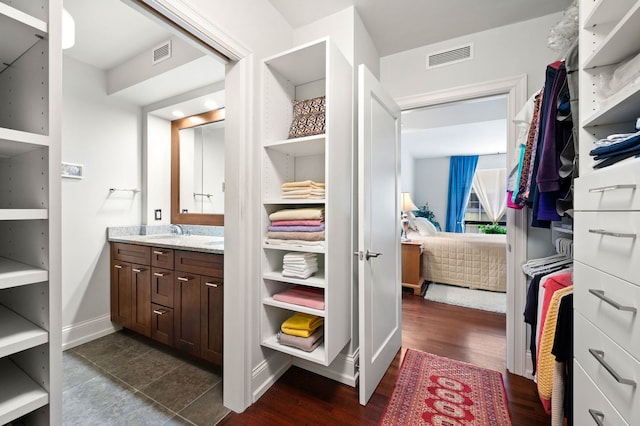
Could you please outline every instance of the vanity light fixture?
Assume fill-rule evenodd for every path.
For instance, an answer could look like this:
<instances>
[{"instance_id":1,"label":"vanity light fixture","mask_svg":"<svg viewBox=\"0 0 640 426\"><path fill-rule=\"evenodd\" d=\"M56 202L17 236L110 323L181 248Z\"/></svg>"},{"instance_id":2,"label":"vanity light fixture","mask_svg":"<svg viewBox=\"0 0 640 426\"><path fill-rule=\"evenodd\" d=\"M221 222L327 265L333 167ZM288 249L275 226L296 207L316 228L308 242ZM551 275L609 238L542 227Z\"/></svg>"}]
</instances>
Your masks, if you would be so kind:
<instances>
[{"instance_id":1,"label":"vanity light fixture","mask_svg":"<svg viewBox=\"0 0 640 426\"><path fill-rule=\"evenodd\" d=\"M63 8L62 11L62 49L67 49L73 47L75 43L75 23L74 19L71 15L67 10Z\"/></svg>"}]
</instances>

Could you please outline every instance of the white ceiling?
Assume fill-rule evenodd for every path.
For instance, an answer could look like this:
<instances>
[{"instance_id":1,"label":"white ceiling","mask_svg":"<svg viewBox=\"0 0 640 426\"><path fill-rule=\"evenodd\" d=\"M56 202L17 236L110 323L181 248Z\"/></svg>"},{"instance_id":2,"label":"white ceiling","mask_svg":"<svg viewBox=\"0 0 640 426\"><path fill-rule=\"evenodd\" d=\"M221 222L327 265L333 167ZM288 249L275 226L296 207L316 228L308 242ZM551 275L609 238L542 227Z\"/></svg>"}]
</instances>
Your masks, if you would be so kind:
<instances>
[{"instance_id":1,"label":"white ceiling","mask_svg":"<svg viewBox=\"0 0 640 426\"><path fill-rule=\"evenodd\" d=\"M429 0L269 0L295 29L353 5L362 19L376 46L380 57L472 33L531 19L567 9L573 1L571 0Z\"/></svg>"},{"instance_id":2,"label":"white ceiling","mask_svg":"<svg viewBox=\"0 0 640 426\"><path fill-rule=\"evenodd\" d=\"M507 107L506 96L501 95L445 104L406 111L402 113L402 150L414 158L444 157L454 155L481 155L501 153L506 153L507 145L507 124L506 119Z\"/></svg>"}]
</instances>

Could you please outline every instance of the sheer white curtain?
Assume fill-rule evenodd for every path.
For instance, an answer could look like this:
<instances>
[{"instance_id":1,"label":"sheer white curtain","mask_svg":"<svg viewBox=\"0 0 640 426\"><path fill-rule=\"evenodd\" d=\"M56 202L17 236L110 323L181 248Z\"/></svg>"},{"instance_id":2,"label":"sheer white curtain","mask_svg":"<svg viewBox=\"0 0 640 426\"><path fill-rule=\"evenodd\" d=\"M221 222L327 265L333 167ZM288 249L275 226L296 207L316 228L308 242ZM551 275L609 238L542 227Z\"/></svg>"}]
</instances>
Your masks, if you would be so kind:
<instances>
[{"instance_id":1,"label":"sheer white curtain","mask_svg":"<svg viewBox=\"0 0 640 426\"><path fill-rule=\"evenodd\" d=\"M506 168L499 169L482 169L476 170L473 180L472 186L483 208L492 222L496 223L506 210L506 187L507 183L506 176Z\"/></svg>"}]
</instances>

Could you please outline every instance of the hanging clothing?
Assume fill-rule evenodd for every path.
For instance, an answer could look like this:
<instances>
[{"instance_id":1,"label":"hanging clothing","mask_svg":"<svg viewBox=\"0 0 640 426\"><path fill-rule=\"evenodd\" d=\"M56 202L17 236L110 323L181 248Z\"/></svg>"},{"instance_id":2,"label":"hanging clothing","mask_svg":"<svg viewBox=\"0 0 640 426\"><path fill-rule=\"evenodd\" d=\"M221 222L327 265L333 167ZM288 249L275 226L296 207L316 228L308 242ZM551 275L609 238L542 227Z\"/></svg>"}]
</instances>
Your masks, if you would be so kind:
<instances>
[{"instance_id":1,"label":"hanging clothing","mask_svg":"<svg viewBox=\"0 0 640 426\"><path fill-rule=\"evenodd\" d=\"M567 418L567 426L573 426L573 323L573 294L567 294L561 299L558 311L556 330L552 352L556 359L556 363L563 364L564 384L562 403L562 407L552 406L552 413L554 418L558 419ZM558 413L561 407L564 415L560 416ZM554 385L553 393L560 392Z\"/></svg>"}]
</instances>

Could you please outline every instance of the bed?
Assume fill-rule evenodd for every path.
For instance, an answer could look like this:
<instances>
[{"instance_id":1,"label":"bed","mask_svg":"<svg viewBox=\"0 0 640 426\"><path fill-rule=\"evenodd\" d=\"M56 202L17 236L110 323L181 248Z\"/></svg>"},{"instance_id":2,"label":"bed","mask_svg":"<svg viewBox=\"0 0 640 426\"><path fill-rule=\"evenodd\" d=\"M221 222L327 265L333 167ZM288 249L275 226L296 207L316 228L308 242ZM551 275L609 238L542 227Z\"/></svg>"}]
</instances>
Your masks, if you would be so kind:
<instances>
[{"instance_id":1,"label":"bed","mask_svg":"<svg viewBox=\"0 0 640 426\"><path fill-rule=\"evenodd\" d=\"M500 292L506 292L506 235L484 234L472 234L439 232L428 235L410 229L407 234L408 238L414 241L420 241L424 243L423 260L422 265L424 278L429 282L434 282L478 289Z\"/></svg>"}]
</instances>

